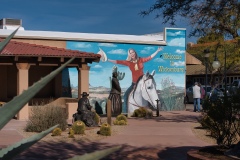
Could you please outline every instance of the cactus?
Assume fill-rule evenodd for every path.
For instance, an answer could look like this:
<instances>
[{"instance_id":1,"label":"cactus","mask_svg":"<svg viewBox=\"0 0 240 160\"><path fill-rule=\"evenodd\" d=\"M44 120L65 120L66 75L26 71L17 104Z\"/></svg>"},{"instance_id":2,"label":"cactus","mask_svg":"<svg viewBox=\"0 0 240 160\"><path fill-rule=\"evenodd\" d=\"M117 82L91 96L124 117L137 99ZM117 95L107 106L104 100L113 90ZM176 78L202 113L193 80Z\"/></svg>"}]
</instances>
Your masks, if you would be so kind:
<instances>
[{"instance_id":1,"label":"cactus","mask_svg":"<svg viewBox=\"0 0 240 160\"><path fill-rule=\"evenodd\" d=\"M115 121L113 121L113 124L116 125L127 125L127 117L125 115L121 114L117 116Z\"/></svg>"},{"instance_id":2,"label":"cactus","mask_svg":"<svg viewBox=\"0 0 240 160\"><path fill-rule=\"evenodd\" d=\"M95 111L94 121L95 119L96 124L99 124L100 122L100 117Z\"/></svg>"},{"instance_id":3,"label":"cactus","mask_svg":"<svg viewBox=\"0 0 240 160\"><path fill-rule=\"evenodd\" d=\"M127 117L125 115L121 114L117 116L116 119L117 120L119 121L124 120L126 123L127 121Z\"/></svg>"},{"instance_id":4,"label":"cactus","mask_svg":"<svg viewBox=\"0 0 240 160\"><path fill-rule=\"evenodd\" d=\"M101 125L100 130L100 134L106 136L111 136L111 126L107 123L105 123Z\"/></svg>"},{"instance_id":5,"label":"cactus","mask_svg":"<svg viewBox=\"0 0 240 160\"><path fill-rule=\"evenodd\" d=\"M119 72L118 70L118 74L117 79L119 80L123 80L125 76L125 73L123 72Z\"/></svg>"},{"instance_id":6,"label":"cactus","mask_svg":"<svg viewBox=\"0 0 240 160\"><path fill-rule=\"evenodd\" d=\"M74 131L71 127L69 131L69 136L67 137L71 138L75 138L74 135Z\"/></svg>"},{"instance_id":7,"label":"cactus","mask_svg":"<svg viewBox=\"0 0 240 160\"><path fill-rule=\"evenodd\" d=\"M60 136L62 132L62 130L58 127L59 128L55 128L52 132L52 136Z\"/></svg>"},{"instance_id":8,"label":"cactus","mask_svg":"<svg viewBox=\"0 0 240 160\"><path fill-rule=\"evenodd\" d=\"M125 76L125 73L123 72L116 71L118 70L117 66L114 65L112 69L112 73L115 72L117 72L118 73L117 78L119 80L123 80ZM110 88L112 88L112 83L111 85L112 81L112 79L113 78L109 77L110 81Z\"/></svg>"},{"instance_id":9,"label":"cactus","mask_svg":"<svg viewBox=\"0 0 240 160\"><path fill-rule=\"evenodd\" d=\"M86 127L84 123L85 122L80 121L75 121L72 126L72 128L75 134L84 134L85 133L85 129Z\"/></svg>"},{"instance_id":10,"label":"cactus","mask_svg":"<svg viewBox=\"0 0 240 160\"><path fill-rule=\"evenodd\" d=\"M139 107L141 108L134 110L134 112L132 116L133 117L140 117L151 118L153 116L153 112L150 110L143 107Z\"/></svg>"}]
</instances>

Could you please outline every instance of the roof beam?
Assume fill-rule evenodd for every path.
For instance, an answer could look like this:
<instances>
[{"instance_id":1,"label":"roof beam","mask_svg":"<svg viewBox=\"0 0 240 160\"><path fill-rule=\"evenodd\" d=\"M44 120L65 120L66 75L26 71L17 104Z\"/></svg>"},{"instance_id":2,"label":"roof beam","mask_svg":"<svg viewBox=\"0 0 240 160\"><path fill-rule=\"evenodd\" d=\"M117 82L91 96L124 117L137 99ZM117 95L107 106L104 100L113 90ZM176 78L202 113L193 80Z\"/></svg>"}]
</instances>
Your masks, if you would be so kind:
<instances>
[{"instance_id":1,"label":"roof beam","mask_svg":"<svg viewBox=\"0 0 240 160\"><path fill-rule=\"evenodd\" d=\"M37 60L39 62L43 61L42 60L42 57L39 56Z\"/></svg>"},{"instance_id":2,"label":"roof beam","mask_svg":"<svg viewBox=\"0 0 240 160\"><path fill-rule=\"evenodd\" d=\"M15 56L14 59L14 61L18 61L18 56Z\"/></svg>"}]
</instances>

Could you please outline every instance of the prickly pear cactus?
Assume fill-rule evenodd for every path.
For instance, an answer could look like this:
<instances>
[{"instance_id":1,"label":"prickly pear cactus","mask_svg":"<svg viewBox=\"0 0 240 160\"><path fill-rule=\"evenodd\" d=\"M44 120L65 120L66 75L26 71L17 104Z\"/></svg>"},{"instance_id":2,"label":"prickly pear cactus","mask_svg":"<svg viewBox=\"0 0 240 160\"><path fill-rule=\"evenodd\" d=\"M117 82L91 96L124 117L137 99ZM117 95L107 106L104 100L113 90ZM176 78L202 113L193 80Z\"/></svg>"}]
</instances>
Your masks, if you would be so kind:
<instances>
[{"instance_id":1,"label":"prickly pear cactus","mask_svg":"<svg viewBox=\"0 0 240 160\"><path fill-rule=\"evenodd\" d=\"M59 128L55 128L52 132L52 136L60 136L62 132L62 130L58 127Z\"/></svg>"},{"instance_id":2,"label":"prickly pear cactus","mask_svg":"<svg viewBox=\"0 0 240 160\"><path fill-rule=\"evenodd\" d=\"M106 136L111 136L111 126L107 123L105 123L101 125L100 130L100 134Z\"/></svg>"},{"instance_id":3,"label":"prickly pear cactus","mask_svg":"<svg viewBox=\"0 0 240 160\"><path fill-rule=\"evenodd\" d=\"M72 126L72 128L75 134L84 134L85 133L85 129L86 127L84 123L85 122L80 121L75 121Z\"/></svg>"}]
</instances>

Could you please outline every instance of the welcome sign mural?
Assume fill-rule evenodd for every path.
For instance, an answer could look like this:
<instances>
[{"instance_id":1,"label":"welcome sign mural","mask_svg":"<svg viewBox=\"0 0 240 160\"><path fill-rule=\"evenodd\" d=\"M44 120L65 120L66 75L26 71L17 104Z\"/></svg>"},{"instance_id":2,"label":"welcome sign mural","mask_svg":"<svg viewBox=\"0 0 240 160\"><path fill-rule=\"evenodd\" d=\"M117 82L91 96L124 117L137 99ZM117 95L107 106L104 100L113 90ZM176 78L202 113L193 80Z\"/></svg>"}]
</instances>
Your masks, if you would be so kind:
<instances>
[{"instance_id":1,"label":"welcome sign mural","mask_svg":"<svg viewBox=\"0 0 240 160\"><path fill-rule=\"evenodd\" d=\"M124 113L139 106L151 106L152 108L156 108L156 100L160 99L160 110L181 110L185 109L184 103L185 85L185 49L186 29L181 29L165 28L165 34L166 46L162 46L142 44L105 43L99 42L82 42L84 41L74 42L70 41L66 43L68 49L97 53L102 55L102 60L98 63L89 64L90 68L89 86L90 98L92 105L104 106L109 95L109 92L111 88L111 79L113 67L116 66L118 71L125 74L124 78L119 81L122 91L122 98L124 102L129 101L126 108L126 104L123 105L123 111ZM69 68L70 82L72 87L76 87L78 81L77 70L74 68ZM130 91L129 90L134 88L136 93L138 87L141 92L141 96ZM73 95L77 96L77 90ZM131 94L133 95L133 99L131 99Z\"/></svg>"}]
</instances>

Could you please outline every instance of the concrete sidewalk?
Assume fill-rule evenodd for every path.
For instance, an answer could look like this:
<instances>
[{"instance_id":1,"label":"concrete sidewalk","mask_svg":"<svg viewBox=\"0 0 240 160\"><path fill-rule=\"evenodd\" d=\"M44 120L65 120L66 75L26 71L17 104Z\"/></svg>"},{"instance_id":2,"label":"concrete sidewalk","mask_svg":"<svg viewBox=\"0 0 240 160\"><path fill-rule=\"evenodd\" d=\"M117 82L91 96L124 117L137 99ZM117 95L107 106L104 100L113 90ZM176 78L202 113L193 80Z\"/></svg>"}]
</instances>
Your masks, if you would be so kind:
<instances>
[{"instance_id":1,"label":"concrete sidewalk","mask_svg":"<svg viewBox=\"0 0 240 160\"><path fill-rule=\"evenodd\" d=\"M118 134L95 142L85 142L85 141L70 143L62 142L54 143L38 142L26 151L19 155L15 159L66 159L70 158L76 155L81 155L102 149L108 148L112 146L120 145L124 146L118 151L104 159L115 159L152 160L159 159L168 160L185 160L187 151L191 149L195 149L204 146L211 145L199 139L192 133L191 126L193 123L197 123L197 119L201 113L194 113L190 104L190 108L185 111L178 111L160 112L161 116L150 119L142 119L132 118L128 119L128 124L125 129ZM13 120L0 131L0 144L5 146L13 143L23 138L17 131L16 128L24 126L25 121L19 121Z\"/></svg>"}]
</instances>

